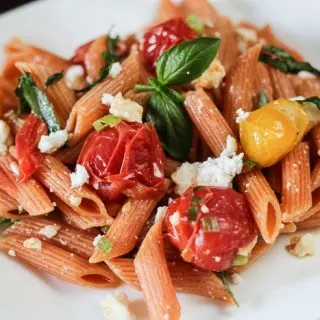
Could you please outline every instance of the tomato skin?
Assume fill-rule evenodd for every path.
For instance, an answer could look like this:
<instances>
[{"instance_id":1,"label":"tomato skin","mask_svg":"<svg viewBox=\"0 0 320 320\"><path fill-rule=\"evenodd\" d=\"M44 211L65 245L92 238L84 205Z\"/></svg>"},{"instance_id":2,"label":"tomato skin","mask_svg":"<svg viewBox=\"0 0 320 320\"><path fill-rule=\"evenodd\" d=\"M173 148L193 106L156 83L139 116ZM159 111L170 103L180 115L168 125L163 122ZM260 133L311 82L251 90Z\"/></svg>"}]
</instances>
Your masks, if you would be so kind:
<instances>
[{"instance_id":1,"label":"tomato skin","mask_svg":"<svg viewBox=\"0 0 320 320\"><path fill-rule=\"evenodd\" d=\"M213 271L221 271L230 268L238 249L246 246L253 241L257 234L256 228L247 203L242 195L230 188L202 187L195 191L191 188L185 192L185 194L175 200L169 205L165 221L169 238L174 245L182 252L182 256L185 260L194 264L203 269ZM188 209L194 205L191 200L196 198L200 200L197 216L195 221L190 221L188 215ZM214 219L217 225L217 229L209 231L204 228L206 219ZM172 216L178 212L179 216L179 220L173 219ZM205 212L200 208L206 208Z\"/></svg>"},{"instance_id":2,"label":"tomato skin","mask_svg":"<svg viewBox=\"0 0 320 320\"><path fill-rule=\"evenodd\" d=\"M93 40L84 44L77 48L74 55L70 60L71 64L84 64L84 59L87 52L88 52L89 48L94 41L95 40Z\"/></svg>"},{"instance_id":3,"label":"tomato skin","mask_svg":"<svg viewBox=\"0 0 320 320\"><path fill-rule=\"evenodd\" d=\"M22 127L17 134L15 139L18 162L19 162L19 173L20 171L19 181L22 182L31 177L38 168L42 161L43 156L38 149L38 144L42 135L47 135L48 133L47 127L44 121L36 116L31 112Z\"/></svg>"},{"instance_id":4,"label":"tomato skin","mask_svg":"<svg viewBox=\"0 0 320 320\"><path fill-rule=\"evenodd\" d=\"M98 132L94 132L87 138L77 162L85 166L90 175L92 184L96 186L101 197L106 200L118 200L122 194L138 199L142 199L157 196L164 186L164 153L159 139L153 126L148 124L132 123L128 123L123 121L115 127L107 128ZM159 170L160 176L154 175L154 168L155 164Z\"/></svg>"},{"instance_id":5,"label":"tomato skin","mask_svg":"<svg viewBox=\"0 0 320 320\"><path fill-rule=\"evenodd\" d=\"M140 50L140 57L148 71L153 72L155 69L156 62L163 52L169 49L175 45L183 41L187 40L191 40L197 37L196 33L185 23L183 19L179 18L174 18L151 28L145 33L143 39Z\"/></svg>"}]
</instances>

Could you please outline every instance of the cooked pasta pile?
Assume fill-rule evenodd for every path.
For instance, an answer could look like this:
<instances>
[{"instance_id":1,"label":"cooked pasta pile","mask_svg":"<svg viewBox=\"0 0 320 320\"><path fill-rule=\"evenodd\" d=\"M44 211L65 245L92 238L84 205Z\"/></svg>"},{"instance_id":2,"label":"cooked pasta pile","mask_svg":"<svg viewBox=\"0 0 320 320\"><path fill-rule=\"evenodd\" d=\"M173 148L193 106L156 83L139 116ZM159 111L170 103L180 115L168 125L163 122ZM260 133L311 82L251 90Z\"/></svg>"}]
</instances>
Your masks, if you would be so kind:
<instances>
[{"instance_id":1,"label":"cooked pasta pile","mask_svg":"<svg viewBox=\"0 0 320 320\"><path fill-rule=\"evenodd\" d=\"M124 282L143 292L149 309L150 319L180 319L180 307L176 292L197 294L231 305L236 303L227 282L249 267L271 247L282 233L291 233L320 226L320 73L297 52L280 41L268 25L261 28L243 20L237 24L219 13L205 0L183 0L179 6L168 0L162 0L156 19L145 30L141 40L133 34L123 37L108 34L92 40L77 48L73 57L68 60L14 38L5 47L5 60L0 79L0 223L4 230L0 239L0 249L11 256L65 281L92 287L115 287ZM299 258L313 253L312 235L293 238L288 250ZM125 305L123 297L107 298L105 303ZM130 320L135 316L127 310Z\"/></svg>"}]
</instances>

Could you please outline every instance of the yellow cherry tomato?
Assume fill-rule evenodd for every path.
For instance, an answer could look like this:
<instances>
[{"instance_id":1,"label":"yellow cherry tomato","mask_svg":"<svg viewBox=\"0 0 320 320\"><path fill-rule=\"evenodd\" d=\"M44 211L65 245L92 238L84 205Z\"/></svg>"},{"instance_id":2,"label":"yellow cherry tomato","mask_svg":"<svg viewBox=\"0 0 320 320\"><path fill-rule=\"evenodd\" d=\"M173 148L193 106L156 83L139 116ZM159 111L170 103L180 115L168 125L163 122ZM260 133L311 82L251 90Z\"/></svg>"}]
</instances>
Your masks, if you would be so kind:
<instances>
[{"instance_id":1,"label":"yellow cherry tomato","mask_svg":"<svg viewBox=\"0 0 320 320\"><path fill-rule=\"evenodd\" d=\"M276 163L286 154L293 149L296 144L302 139L307 130L309 121L307 115L300 106L299 103L285 99L279 99L271 102L261 108L250 113L248 117L240 125L240 138L243 149L248 158L256 162L263 167L268 167Z\"/></svg>"}]
</instances>

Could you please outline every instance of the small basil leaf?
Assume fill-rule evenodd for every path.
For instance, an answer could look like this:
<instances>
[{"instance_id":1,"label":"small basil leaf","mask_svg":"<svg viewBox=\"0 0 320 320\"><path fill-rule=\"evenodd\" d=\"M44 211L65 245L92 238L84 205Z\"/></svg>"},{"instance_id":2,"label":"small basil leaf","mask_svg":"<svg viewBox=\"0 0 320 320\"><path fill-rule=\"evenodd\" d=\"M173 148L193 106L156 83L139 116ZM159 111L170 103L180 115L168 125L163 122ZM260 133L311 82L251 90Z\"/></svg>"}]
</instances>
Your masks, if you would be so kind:
<instances>
[{"instance_id":1,"label":"small basil leaf","mask_svg":"<svg viewBox=\"0 0 320 320\"><path fill-rule=\"evenodd\" d=\"M272 45L263 46L259 57L259 60L270 65L279 70L285 73L290 73L295 74L301 71L307 71L318 76L320 75L320 71L314 68L310 63L306 62L302 62L296 61L294 57L284 50Z\"/></svg>"},{"instance_id":2,"label":"small basil leaf","mask_svg":"<svg viewBox=\"0 0 320 320\"><path fill-rule=\"evenodd\" d=\"M168 95L164 91L154 92L149 101L148 108L146 116L146 120L153 123L160 138L164 148L171 156L181 161L185 161L187 158L191 147L192 133L192 128L190 120L182 104L175 101Z\"/></svg>"},{"instance_id":3,"label":"small basil leaf","mask_svg":"<svg viewBox=\"0 0 320 320\"><path fill-rule=\"evenodd\" d=\"M121 119L116 116L112 115L107 115L93 122L93 126L97 132L107 127L113 127L120 123Z\"/></svg>"},{"instance_id":4,"label":"small basil leaf","mask_svg":"<svg viewBox=\"0 0 320 320\"><path fill-rule=\"evenodd\" d=\"M268 97L265 91L266 90L260 90L259 94L258 95L258 101L257 108L260 108L267 104L269 101Z\"/></svg>"},{"instance_id":5,"label":"small basil leaf","mask_svg":"<svg viewBox=\"0 0 320 320\"><path fill-rule=\"evenodd\" d=\"M194 30L196 32L200 34L204 31L204 21L198 16L194 14L190 14L187 18L186 21L190 28Z\"/></svg>"},{"instance_id":6,"label":"small basil leaf","mask_svg":"<svg viewBox=\"0 0 320 320\"><path fill-rule=\"evenodd\" d=\"M156 66L156 70L157 78L161 84L166 85L186 84L199 77L209 66L215 57L220 44L220 39L216 38L211 38L202 37L189 41L185 41L164 52L157 61Z\"/></svg>"},{"instance_id":7,"label":"small basil leaf","mask_svg":"<svg viewBox=\"0 0 320 320\"><path fill-rule=\"evenodd\" d=\"M258 163L252 160L248 159L243 161L243 165L250 169L253 169L255 167L260 167Z\"/></svg>"},{"instance_id":8,"label":"small basil leaf","mask_svg":"<svg viewBox=\"0 0 320 320\"><path fill-rule=\"evenodd\" d=\"M316 96L312 96L314 97L310 97L304 100L297 101L300 103L310 102L316 105L319 110L320 110L320 98Z\"/></svg>"},{"instance_id":9,"label":"small basil leaf","mask_svg":"<svg viewBox=\"0 0 320 320\"><path fill-rule=\"evenodd\" d=\"M58 72L60 73L51 74L53 75L49 76L47 80L46 81L45 86L46 90L49 86L56 84L58 82L63 78L64 74L63 72Z\"/></svg>"}]
</instances>

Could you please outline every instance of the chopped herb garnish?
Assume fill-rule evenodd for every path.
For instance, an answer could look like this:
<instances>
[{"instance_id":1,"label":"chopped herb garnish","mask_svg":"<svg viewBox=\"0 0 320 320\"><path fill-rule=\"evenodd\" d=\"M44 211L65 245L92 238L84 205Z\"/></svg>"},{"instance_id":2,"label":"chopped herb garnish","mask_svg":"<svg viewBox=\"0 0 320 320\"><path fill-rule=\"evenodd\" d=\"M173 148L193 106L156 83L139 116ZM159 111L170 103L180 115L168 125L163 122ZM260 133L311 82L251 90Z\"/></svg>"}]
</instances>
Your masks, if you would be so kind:
<instances>
[{"instance_id":1,"label":"chopped herb garnish","mask_svg":"<svg viewBox=\"0 0 320 320\"><path fill-rule=\"evenodd\" d=\"M97 80L83 88L79 90L73 90L77 93L84 93L88 91L94 87L97 84L103 81L109 74L112 64L120 61L120 57L116 54L116 50L117 44L119 40L119 36L112 38L109 34L107 37L107 51L103 52L102 55L105 65L100 69L99 73L99 77Z\"/></svg>"},{"instance_id":2,"label":"chopped herb garnish","mask_svg":"<svg viewBox=\"0 0 320 320\"><path fill-rule=\"evenodd\" d=\"M220 274L220 277L223 284L225 288L228 292L232 298L236 306L239 307L239 305L231 289L225 273L225 271L222 271L218 274Z\"/></svg>"},{"instance_id":3,"label":"chopped herb garnish","mask_svg":"<svg viewBox=\"0 0 320 320\"><path fill-rule=\"evenodd\" d=\"M15 221L7 218L0 218L0 228L6 228L4 229L8 228L15 223Z\"/></svg>"},{"instance_id":4,"label":"chopped herb garnish","mask_svg":"<svg viewBox=\"0 0 320 320\"><path fill-rule=\"evenodd\" d=\"M105 255L107 255L112 249L112 245L110 240L108 239L101 238L98 243L97 246L103 253Z\"/></svg>"},{"instance_id":5,"label":"chopped herb garnish","mask_svg":"<svg viewBox=\"0 0 320 320\"><path fill-rule=\"evenodd\" d=\"M265 90L261 89L263 90L260 90L258 97L258 101L257 108L260 108L267 104L269 101L268 97L265 91Z\"/></svg>"},{"instance_id":6,"label":"chopped herb garnish","mask_svg":"<svg viewBox=\"0 0 320 320\"><path fill-rule=\"evenodd\" d=\"M187 17L186 21L190 28L194 30L196 32L200 34L204 31L204 26L205 24L203 20L198 16L194 14L191 14Z\"/></svg>"},{"instance_id":7,"label":"chopped herb garnish","mask_svg":"<svg viewBox=\"0 0 320 320\"><path fill-rule=\"evenodd\" d=\"M112 115L107 115L93 122L93 126L97 132L107 127L113 127L120 123L121 119L116 116Z\"/></svg>"},{"instance_id":8,"label":"chopped herb garnish","mask_svg":"<svg viewBox=\"0 0 320 320\"><path fill-rule=\"evenodd\" d=\"M240 266L248 264L249 259L248 258L247 256L240 255L236 255L232 263L232 266Z\"/></svg>"},{"instance_id":9,"label":"chopped herb garnish","mask_svg":"<svg viewBox=\"0 0 320 320\"><path fill-rule=\"evenodd\" d=\"M198 207L196 206L191 206L190 208L189 206L188 213L188 217L189 221L196 221L198 212Z\"/></svg>"},{"instance_id":10,"label":"chopped herb garnish","mask_svg":"<svg viewBox=\"0 0 320 320\"><path fill-rule=\"evenodd\" d=\"M210 217L205 217L201 219L201 220L203 231L208 232L219 232L220 230L219 222L218 222L216 218Z\"/></svg>"},{"instance_id":11,"label":"chopped herb garnish","mask_svg":"<svg viewBox=\"0 0 320 320\"><path fill-rule=\"evenodd\" d=\"M260 165L256 162L252 160L248 159L243 161L243 165L250 169L253 169L255 167L260 167Z\"/></svg>"},{"instance_id":12,"label":"chopped herb garnish","mask_svg":"<svg viewBox=\"0 0 320 320\"><path fill-rule=\"evenodd\" d=\"M320 76L320 71L314 68L310 63L306 62L302 62L296 61L294 57L290 54L284 50L272 45L263 46L259 57L259 60L270 65L275 68L285 73L289 73L296 74L302 71L307 71L317 76Z\"/></svg>"},{"instance_id":13,"label":"chopped herb garnish","mask_svg":"<svg viewBox=\"0 0 320 320\"><path fill-rule=\"evenodd\" d=\"M55 84L61 80L63 78L64 74L63 72L58 72L60 73L51 74L53 75L49 76L45 84L45 87L46 89L50 86Z\"/></svg>"}]
</instances>

